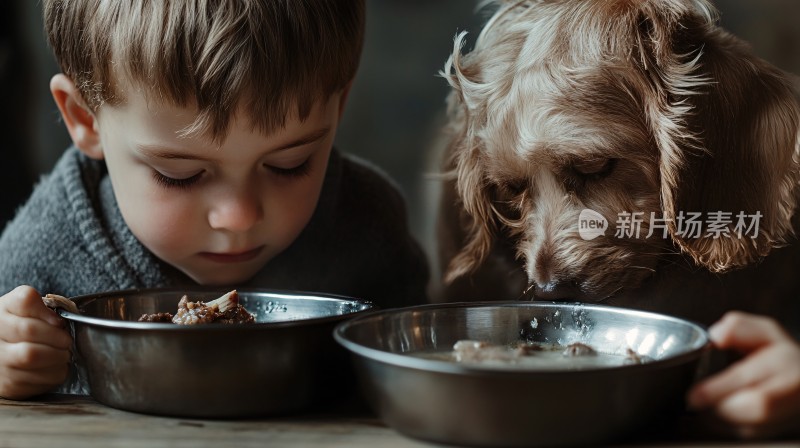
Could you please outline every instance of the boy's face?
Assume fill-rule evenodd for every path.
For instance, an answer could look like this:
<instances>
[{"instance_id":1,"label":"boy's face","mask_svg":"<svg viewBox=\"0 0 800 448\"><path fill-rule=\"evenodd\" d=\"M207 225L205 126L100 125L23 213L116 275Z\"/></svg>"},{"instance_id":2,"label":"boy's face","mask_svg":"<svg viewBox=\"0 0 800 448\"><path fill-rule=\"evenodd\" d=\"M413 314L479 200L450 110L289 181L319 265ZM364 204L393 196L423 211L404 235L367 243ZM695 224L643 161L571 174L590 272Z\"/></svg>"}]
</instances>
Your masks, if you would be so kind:
<instances>
[{"instance_id":1,"label":"boy's face","mask_svg":"<svg viewBox=\"0 0 800 448\"><path fill-rule=\"evenodd\" d=\"M318 201L345 94L335 94L328 101L319 101L306 121L289 116L285 127L267 136L254 130L248 120L238 115L231 123L226 138L219 145L202 136L181 137L179 133L196 119L196 110L146 101L141 94L130 93L123 106L102 106L97 114L96 126L119 208L128 226L141 243L161 259L182 271L201 284L233 284L246 281L293 242L310 220Z\"/></svg>"}]
</instances>

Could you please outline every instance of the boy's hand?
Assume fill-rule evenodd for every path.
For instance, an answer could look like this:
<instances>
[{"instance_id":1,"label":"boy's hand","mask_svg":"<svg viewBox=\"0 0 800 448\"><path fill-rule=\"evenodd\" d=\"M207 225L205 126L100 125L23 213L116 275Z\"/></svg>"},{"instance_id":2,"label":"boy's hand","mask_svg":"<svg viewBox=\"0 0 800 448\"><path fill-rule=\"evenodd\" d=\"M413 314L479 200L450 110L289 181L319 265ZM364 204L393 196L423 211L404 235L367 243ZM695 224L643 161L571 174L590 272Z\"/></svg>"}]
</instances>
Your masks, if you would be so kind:
<instances>
[{"instance_id":1,"label":"boy's hand","mask_svg":"<svg viewBox=\"0 0 800 448\"><path fill-rule=\"evenodd\" d=\"M800 420L800 344L784 331L777 322L769 318L738 312L729 312L709 329L712 341L717 348L734 350L746 355L743 359L735 363L723 371L697 384L689 393L688 401L691 408L711 410L738 435L745 438L766 437L785 435L798 429Z\"/></svg>"},{"instance_id":2,"label":"boy's hand","mask_svg":"<svg viewBox=\"0 0 800 448\"><path fill-rule=\"evenodd\" d=\"M57 314L45 306L40 295L34 288L27 286L20 286L0 298L0 397L11 399L23 399L46 392L59 385L66 379L70 357L71 337L64 327L64 323Z\"/></svg>"}]
</instances>

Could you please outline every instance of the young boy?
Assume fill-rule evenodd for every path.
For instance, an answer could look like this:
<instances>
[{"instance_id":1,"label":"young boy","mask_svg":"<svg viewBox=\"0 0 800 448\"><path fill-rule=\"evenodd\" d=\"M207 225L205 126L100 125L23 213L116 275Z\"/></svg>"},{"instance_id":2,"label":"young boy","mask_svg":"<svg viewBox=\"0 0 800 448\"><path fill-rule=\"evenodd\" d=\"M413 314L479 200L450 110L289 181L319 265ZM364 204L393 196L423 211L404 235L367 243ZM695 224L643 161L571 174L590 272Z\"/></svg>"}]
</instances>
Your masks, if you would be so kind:
<instances>
[{"instance_id":1,"label":"young boy","mask_svg":"<svg viewBox=\"0 0 800 448\"><path fill-rule=\"evenodd\" d=\"M232 1L186 0L173 2L66 0L45 0L44 15L48 38L63 72L53 77L50 88L76 148L70 148L0 237L0 301L0 397L20 399L48 391L65 381L71 340L57 316L42 305L40 295L50 293L71 296L108 290L202 284L320 291L367 299L384 308L425 302L428 267L422 251L408 233L403 198L385 176L331 148L359 60L364 28L364 1Z\"/></svg>"}]
</instances>

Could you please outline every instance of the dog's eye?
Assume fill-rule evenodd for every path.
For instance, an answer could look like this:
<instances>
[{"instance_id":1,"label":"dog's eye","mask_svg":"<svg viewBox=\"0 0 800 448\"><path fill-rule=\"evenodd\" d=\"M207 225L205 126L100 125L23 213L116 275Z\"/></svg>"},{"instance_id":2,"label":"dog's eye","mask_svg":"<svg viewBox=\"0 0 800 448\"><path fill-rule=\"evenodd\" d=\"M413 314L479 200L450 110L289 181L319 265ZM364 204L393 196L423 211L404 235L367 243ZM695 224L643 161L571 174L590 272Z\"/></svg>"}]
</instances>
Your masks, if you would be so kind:
<instances>
[{"instance_id":1,"label":"dog's eye","mask_svg":"<svg viewBox=\"0 0 800 448\"><path fill-rule=\"evenodd\" d=\"M573 170L578 174L585 177L596 179L603 178L612 172L617 159L592 159L594 160L589 160L577 162L572 165Z\"/></svg>"},{"instance_id":2,"label":"dog's eye","mask_svg":"<svg viewBox=\"0 0 800 448\"><path fill-rule=\"evenodd\" d=\"M522 194L528 187L527 181L519 179L520 180L508 180L501 183L501 187L503 191L509 195L513 196L517 196Z\"/></svg>"}]
</instances>

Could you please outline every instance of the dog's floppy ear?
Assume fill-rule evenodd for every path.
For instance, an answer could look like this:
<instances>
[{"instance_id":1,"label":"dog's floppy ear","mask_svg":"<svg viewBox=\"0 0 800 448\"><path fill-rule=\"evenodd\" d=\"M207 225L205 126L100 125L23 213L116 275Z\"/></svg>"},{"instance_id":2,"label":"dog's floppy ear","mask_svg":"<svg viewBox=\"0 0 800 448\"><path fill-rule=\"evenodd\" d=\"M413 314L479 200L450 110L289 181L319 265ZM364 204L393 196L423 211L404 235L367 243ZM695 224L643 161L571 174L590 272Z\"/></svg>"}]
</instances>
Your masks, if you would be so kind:
<instances>
[{"instance_id":1,"label":"dog's floppy ear","mask_svg":"<svg viewBox=\"0 0 800 448\"><path fill-rule=\"evenodd\" d=\"M465 240L446 268L444 278L445 283L450 283L456 279L473 271L484 261L491 249L494 232L494 218L492 212L491 200L486 190L486 182L483 169L481 146L484 142L478 137L477 124L484 121L485 108L483 104L480 83L475 81L479 75L475 67L467 64L461 64L461 51L466 33L462 32L455 38L453 55L448 59L444 70L440 73L448 82L453 90L448 97L448 109L449 123L448 127L449 141L446 153L446 174L454 182L458 204L447 204L463 211L460 215L450 219L458 222L448 224L459 226L463 232Z\"/></svg>"},{"instance_id":2,"label":"dog's floppy ear","mask_svg":"<svg viewBox=\"0 0 800 448\"><path fill-rule=\"evenodd\" d=\"M448 283L475 270L485 259L491 248L493 237L493 216L491 212L491 203L487 193L480 159L481 151L476 146L477 140L469 137L469 127L464 113L460 113L461 119L451 120L451 138L447 152L449 156L450 176L454 177L458 200L463 208L464 213L455 218L465 234L466 240L464 245L450 261L443 280ZM457 102L461 100L451 96L450 101Z\"/></svg>"},{"instance_id":3,"label":"dog's floppy ear","mask_svg":"<svg viewBox=\"0 0 800 448\"><path fill-rule=\"evenodd\" d=\"M651 123L660 154L661 194L665 217L673 219L669 224L671 236L677 245L699 264L715 272L746 265L761 258L793 234L791 219L796 206L800 166L798 127L800 108L790 83L782 72L755 56L744 43L716 27L708 9L699 12L697 6L709 6L705 1L673 1L662 3L695 6L676 21L674 11L643 10L645 16L639 27L643 68L659 92L651 99L648 107ZM685 226L680 227L680 216L700 212L703 228L699 235ZM725 232L712 231L708 225L713 221L725 228Z\"/></svg>"}]
</instances>

